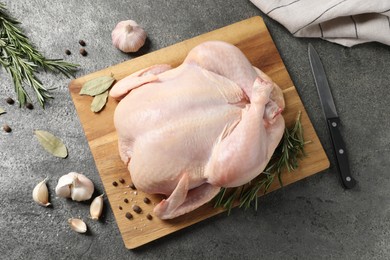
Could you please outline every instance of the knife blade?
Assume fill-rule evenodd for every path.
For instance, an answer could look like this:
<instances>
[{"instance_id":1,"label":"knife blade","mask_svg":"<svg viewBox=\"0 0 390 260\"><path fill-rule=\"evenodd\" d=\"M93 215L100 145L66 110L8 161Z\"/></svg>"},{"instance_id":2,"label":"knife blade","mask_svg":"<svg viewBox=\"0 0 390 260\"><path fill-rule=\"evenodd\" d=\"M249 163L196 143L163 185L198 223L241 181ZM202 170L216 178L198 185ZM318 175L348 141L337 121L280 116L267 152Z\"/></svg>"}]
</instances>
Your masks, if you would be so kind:
<instances>
[{"instance_id":1,"label":"knife blade","mask_svg":"<svg viewBox=\"0 0 390 260\"><path fill-rule=\"evenodd\" d=\"M344 187L349 189L354 187L356 184L356 180L351 176L347 153L347 150L340 131L340 121L329 85L322 63L318 54L315 50L313 46L309 42L308 51L310 64L314 78L323 112L325 116L332 142L333 146L333 150L335 154L337 162L337 167Z\"/></svg>"}]
</instances>

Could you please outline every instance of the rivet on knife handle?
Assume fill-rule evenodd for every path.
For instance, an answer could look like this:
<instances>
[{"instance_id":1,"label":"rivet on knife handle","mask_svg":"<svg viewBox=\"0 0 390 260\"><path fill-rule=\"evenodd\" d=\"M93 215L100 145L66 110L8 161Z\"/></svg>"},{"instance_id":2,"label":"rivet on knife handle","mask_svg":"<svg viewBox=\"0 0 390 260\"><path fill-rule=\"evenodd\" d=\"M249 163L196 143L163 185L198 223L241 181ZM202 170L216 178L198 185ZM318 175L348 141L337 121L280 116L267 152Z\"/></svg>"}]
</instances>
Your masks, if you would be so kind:
<instances>
[{"instance_id":1,"label":"rivet on knife handle","mask_svg":"<svg viewBox=\"0 0 390 260\"><path fill-rule=\"evenodd\" d=\"M340 122L339 118L331 118L326 121L328 121L329 131L331 135L332 143L333 141L334 152L336 156L338 168L342 182L345 187L349 189L355 187L356 183L355 179L351 176L350 171L348 160L346 147L339 130Z\"/></svg>"}]
</instances>

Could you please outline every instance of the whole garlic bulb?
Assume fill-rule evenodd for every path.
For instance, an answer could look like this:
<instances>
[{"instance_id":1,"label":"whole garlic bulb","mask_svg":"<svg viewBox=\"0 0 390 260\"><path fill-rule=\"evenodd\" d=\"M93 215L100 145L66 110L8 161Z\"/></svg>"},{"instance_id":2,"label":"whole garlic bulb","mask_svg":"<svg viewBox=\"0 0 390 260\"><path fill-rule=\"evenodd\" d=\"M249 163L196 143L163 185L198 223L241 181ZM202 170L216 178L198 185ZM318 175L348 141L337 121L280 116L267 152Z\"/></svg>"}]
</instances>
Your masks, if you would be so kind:
<instances>
[{"instance_id":1,"label":"whole garlic bulb","mask_svg":"<svg viewBox=\"0 0 390 260\"><path fill-rule=\"evenodd\" d=\"M147 36L145 31L133 20L125 20L127 21L122 21L118 23L112 32L112 42L114 46L124 52L135 52L139 50L144 44Z\"/></svg>"},{"instance_id":2,"label":"whole garlic bulb","mask_svg":"<svg viewBox=\"0 0 390 260\"><path fill-rule=\"evenodd\" d=\"M59 180L57 185L55 189L57 195L61 197L70 198L76 201L83 201L88 200L91 198L94 191L94 186L91 180L84 175L79 173L71 172L62 176Z\"/></svg>"}]
</instances>

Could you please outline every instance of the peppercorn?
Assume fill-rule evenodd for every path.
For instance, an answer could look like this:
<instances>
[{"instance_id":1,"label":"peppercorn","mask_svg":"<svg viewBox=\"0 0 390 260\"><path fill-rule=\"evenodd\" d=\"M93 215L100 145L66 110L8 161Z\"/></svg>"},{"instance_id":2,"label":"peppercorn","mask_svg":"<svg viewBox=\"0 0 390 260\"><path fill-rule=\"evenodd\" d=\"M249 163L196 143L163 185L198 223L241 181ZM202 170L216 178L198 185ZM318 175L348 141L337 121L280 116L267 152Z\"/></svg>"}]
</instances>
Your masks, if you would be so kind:
<instances>
[{"instance_id":1,"label":"peppercorn","mask_svg":"<svg viewBox=\"0 0 390 260\"><path fill-rule=\"evenodd\" d=\"M4 126L3 124L3 130L8 133L12 131L12 130L9 125L5 124Z\"/></svg>"},{"instance_id":2,"label":"peppercorn","mask_svg":"<svg viewBox=\"0 0 390 260\"><path fill-rule=\"evenodd\" d=\"M144 203L149 204L151 202L149 198L146 197L143 199Z\"/></svg>"},{"instance_id":3,"label":"peppercorn","mask_svg":"<svg viewBox=\"0 0 390 260\"><path fill-rule=\"evenodd\" d=\"M34 107L33 104L28 102L26 104L26 108L30 109L31 111Z\"/></svg>"},{"instance_id":4,"label":"peppercorn","mask_svg":"<svg viewBox=\"0 0 390 260\"><path fill-rule=\"evenodd\" d=\"M125 184L125 181L122 177L121 179L120 177L119 182L123 184L124 182Z\"/></svg>"},{"instance_id":5,"label":"peppercorn","mask_svg":"<svg viewBox=\"0 0 390 260\"><path fill-rule=\"evenodd\" d=\"M129 201L126 197L124 200L125 203L128 203Z\"/></svg>"},{"instance_id":6,"label":"peppercorn","mask_svg":"<svg viewBox=\"0 0 390 260\"><path fill-rule=\"evenodd\" d=\"M132 190L136 190L136 188L134 184L132 182L129 186Z\"/></svg>"},{"instance_id":7,"label":"peppercorn","mask_svg":"<svg viewBox=\"0 0 390 260\"><path fill-rule=\"evenodd\" d=\"M65 54L67 55L71 55L71 51L67 49L66 51L65 49Z\"/></svg>"},{"instance_id":8,"label":"peppercorn","mask_svg":"<svg viewBox=\"0 0 390 260\"><path fill-rule=\"evenodd\" d=\"M128 219L132 219L133 217L133 216L130 212L126 212L125 217Z\"/></svg>"},{"instance_id":9,"label":"peppercorn","mask_svg":"<svg viewBox=\"0 0 390 260\"><path fill-rule=\"evenodd\" d=\"M86 44L84 40L79 40L79 44L84 47L85 45L86 47Z\"/></svg>"},{"instance_id":10,"label":"peppercorn","mask_svg":"<svg viewBox=\"0 0 390 260\"><path fill-rule=\"evenodd\" d=\"M147 216L146 216L148 220L152 220L153 218L151 214L147 214Z\"/></svg>"},{"instance_id":11,"label":"peppercorn","mask_svg":"<svg viewBox=\"0 0 390 260\"><path fill-rule=\"evenodd\" d=\"M113 180L112 185L116 187L117 185L118 187L118 184L115 180L114 182Z\"/></svg>"},{"instance_id":12,"label":"peppercorn","mask_svg":"<svg viewBox=\"0 0 390 260\"><path fill-rule=\"evenodd\" d=\"M139 214L143 211L142 210L138 205L133 205L133 207L132 207L134 211L135 212Z\"/></svg>"},{"instance_id":13,"label":"peppercorn","mask_svg":"<svg viewBox=\"0 0 390 260\"><path fill-rule=\"evenodd\" d=\"M119 206L119 210L122 210L123 209L122 206Z\"/></svg>"},{"instance_id":14,"label":"peppercorn","mask_svg":"<svg viewBox=\"0 0 390 260\"><path fill-rule=\"evenodd\" d=\"M9 96L6 100L7 103L11 105L14 104L14 100L10 97Z\"/></svg>"},{"instance_id":15,"label":"peppercorn","mask_svg":"<svg viewBox=\"0 0 390 260\"><path fill-rule=\"evenodd\" d=\"M87 56L87 51L83 48L80 49L80 54L83 56Z\"/></svg>"}]
</instances>

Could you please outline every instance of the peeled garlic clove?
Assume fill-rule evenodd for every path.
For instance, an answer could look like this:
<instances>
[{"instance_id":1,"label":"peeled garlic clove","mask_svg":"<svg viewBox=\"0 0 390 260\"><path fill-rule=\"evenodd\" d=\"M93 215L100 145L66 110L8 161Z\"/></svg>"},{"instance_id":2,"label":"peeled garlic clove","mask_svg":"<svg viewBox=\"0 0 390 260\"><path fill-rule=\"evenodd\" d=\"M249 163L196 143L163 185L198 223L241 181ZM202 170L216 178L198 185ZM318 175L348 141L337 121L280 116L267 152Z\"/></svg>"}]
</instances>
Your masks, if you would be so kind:
<instances>
[{"instance_id":1,"label":"peeled garlic clove","mask_svg":"<svg viewBox=\"0 0 390 260\"><path fill-rule=\"evenodd\" d=\"M79 201L83 201L88 200L92 197L94 190L94 186L91 180L86 177L85 175L81 174L77 174L72 185L70 187L72 200Z\"/></svg>"},{"instance_id":2,"label":"peeled garlic clove","mask_svg":"<svg viewBox=\"0 0 390 260\"><path fill-rule=\"evenodd\" d=\"M125 20L127 21L122 21L118 23L112 32L112 42L114 46L124 52L135 52L139 50L144 44L147 36L145 31L133 20Z\"/></svg>"},{"instance_id":3,"label":"peeled garlic clove","mask_svg":"<svg viewBox=\"0 0 390 260\"><path fill-rule=\"evenodd\" d=\"M75 177L76 176L72 174L74 173L68 173L70 174L63 175L58 181L58 183L55 189L56 194L61 197L68 198L72 197L71 196L71 190L70 188L74 181Z\"/></svg>"},{"instance_id":4,"label":"peeled garlic clove","mask_svg":"<svg viewBox=\"0 0 390 260\"><path fill-rule=\"evenodd\" d=\"M51 205L48 200L49 198L48 189L46 184L47 178L44 179L44 180L37 184L33 190L33 194L32 194L34 201L38 203L39 205L47 207L47 206Z\"/></svg>"},{"instance_id":5,"label":"peeled garlic clove","mask_svg":"<svg viewBox=\"0 0 390 260\"><path fill-rule=\"evenodd\" d=\"M96 220L98 220L100 217L102 213L103 207L103 196L104 194L101 195L95 198L92 202L90 206L90 211L91 219Z\"/></svg>"},{"instance_id":6,"label":"peeled garlic clove","mask_svg":"<svg viewBox=\"0 0 390 260\"><path fill-rule=\"evenodd\" d=\"M73 230L79 233L85 233L87 230L87 226L83 220L76 218L71 218L67 220L69 221L68 222L72 230Z\"/></svg>"}]
</instances>

